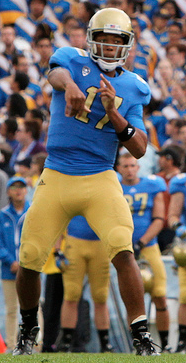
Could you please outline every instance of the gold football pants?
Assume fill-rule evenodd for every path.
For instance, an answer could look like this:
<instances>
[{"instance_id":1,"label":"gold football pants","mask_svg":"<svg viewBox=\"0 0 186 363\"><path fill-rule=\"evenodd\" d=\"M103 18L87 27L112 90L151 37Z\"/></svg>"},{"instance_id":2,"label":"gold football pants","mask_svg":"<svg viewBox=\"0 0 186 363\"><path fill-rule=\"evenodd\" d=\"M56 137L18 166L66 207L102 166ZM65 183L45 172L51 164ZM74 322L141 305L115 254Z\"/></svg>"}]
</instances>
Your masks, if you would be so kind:
<instances>
[{"instance_id":1,"label":"gold football pants","mask_svg":"<svg viewBox=\"0 0 186 363\"><path fill-rule=\"evenodd\" d=\"M64 232L70 220L77 215L81 215L85 217L88 223L97 235L100 240L105 243L111 261L117 253L123 250L128 250L133 252L132 243L133 222L127 201L124 197L122 188L114 171L110 170L93 175L77 176L66 175L50 169L46 168L41 175L40 180L35 192L32 205L27 212L23 227L21 240L20 255L20 266L37 271L41 271L52 247L61 234Z\"/></svg>"}]
</instances>

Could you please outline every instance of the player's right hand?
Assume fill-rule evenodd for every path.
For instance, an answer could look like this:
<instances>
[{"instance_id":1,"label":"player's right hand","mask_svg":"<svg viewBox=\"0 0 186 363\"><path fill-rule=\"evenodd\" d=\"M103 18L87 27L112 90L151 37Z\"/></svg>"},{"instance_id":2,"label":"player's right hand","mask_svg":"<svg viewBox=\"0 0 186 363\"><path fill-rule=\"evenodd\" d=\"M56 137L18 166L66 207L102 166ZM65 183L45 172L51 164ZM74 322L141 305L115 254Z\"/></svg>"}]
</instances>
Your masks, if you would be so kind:
<instances>
[{"instance_id":1,"label":"player's right hand","mask_svg":"<svg viewBox=\"0 0 186 363\"><path fill-rule=\"evenodd\" d=\"M84 94L74 82L67 84L67 86L65 92L65 98L66 102L65 115L66 117L81 116L84 111L88 112L92 112L91 111L85 104L86 98Z\"/></svg>"}]
</instances>

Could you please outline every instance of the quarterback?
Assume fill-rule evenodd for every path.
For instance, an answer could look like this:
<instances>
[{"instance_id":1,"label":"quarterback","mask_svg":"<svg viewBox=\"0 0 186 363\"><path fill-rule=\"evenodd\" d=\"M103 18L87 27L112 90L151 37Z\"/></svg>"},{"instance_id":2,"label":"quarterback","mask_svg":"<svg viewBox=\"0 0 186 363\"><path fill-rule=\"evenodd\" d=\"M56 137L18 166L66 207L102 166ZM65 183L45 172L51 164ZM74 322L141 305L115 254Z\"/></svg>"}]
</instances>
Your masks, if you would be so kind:
<instances>
[{"instance_id":1,"label":"quarterback","mask_svg":"<svg viewBox=\"0 0 186 363\"><path fill-rule=\"evenodd\" d=\"M40 181L35 193L32 205L28 212L23 228L20 252L20 265L17 277L17 290L21 308L22 322L18 342L12 355L31 354L39 329L37 319L37 312L40 293L40 272L52 247L59 236L63 233L71 219L77 215L84 216L90 226L107 248L108 254L117 271L121 296L127 310L136 351L139 355L157 355L148 331L144 305L143 288L140 272L134 257L132 245L133 222L131 214L113 167L119 140L137 159L143 156L146 150L147 138L142 119L143 113L143 105L149 104L150 92L148 85L136 75L121 68L133 43L133 33L129 17L123 11L113 8L107 8L99 11L91 18L87 33L87 39L90 49L88 53L80 49L65 47L57 50L50 59L50 70L48 79L53 88L51 107L51 120L49 128L47 149L48 155Z\"/></svg>"}]
</instances>

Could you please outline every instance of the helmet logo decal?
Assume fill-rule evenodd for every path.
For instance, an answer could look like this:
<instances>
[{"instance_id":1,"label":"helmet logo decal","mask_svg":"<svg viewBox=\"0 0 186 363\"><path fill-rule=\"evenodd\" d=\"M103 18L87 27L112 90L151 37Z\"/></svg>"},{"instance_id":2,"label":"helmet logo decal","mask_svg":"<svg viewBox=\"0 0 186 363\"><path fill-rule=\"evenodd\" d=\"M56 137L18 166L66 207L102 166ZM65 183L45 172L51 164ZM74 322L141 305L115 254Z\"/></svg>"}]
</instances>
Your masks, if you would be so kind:
<instances>
[{"instance_id":1,"label":"helmet logo decal","mask_svg":"<svg viewBox=\"0 0 186 363\"><path fill-rule=\"evenodd\" d=\"M115 31L119 31L117 32L121 34L121 29L120 25L116 24L106 24L104 27L104 32L108 32L114 30Z\"/></svg>"},{"instance_id":2,"label":"helmet logo decal","mask_svg":"<svg viewBox=\"0 0 186 363\"><path fill-rule=\"evenodd\" d=\"M89 67L85 66L83 66L82 70L82 74L83 76L87 76L90 72L91 71Z\"/></svg>"}]
</instances>

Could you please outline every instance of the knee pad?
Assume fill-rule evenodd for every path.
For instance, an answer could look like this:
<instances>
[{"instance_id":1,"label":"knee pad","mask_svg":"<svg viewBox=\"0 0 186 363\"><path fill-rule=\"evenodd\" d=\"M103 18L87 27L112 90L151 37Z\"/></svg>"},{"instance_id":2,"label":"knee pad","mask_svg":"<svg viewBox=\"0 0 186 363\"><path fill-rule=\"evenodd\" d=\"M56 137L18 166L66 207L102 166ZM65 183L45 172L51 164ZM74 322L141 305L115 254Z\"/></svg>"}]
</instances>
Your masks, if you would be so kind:
<instances>
[{"instance_id":1,"label":"knee pad","mask_svg":"<svg viewBox=\"0 0 186 363\"><path fill-rule=\"evenodd\" d=\"M20 249L19 258L20 256L20 266L25 267L23 268L31 269L36 271L41 272L43 266L47 258L47 253L46 253L39 248L39 245L38 248L35 244L29 243L22 243Z\"/></svg>"},{"instance_id":2,"label":"knee pad","mask_svg":"<svg viewBox=\"0 0 186 363\"><path fill-rule=\"evenodd\" d=\"M133 226L131 225L127 225L129 226L120 226L116 227L110 231L107 241L108 245L107 247L110 260L111 260L120 252L124 250L126 250L132 252L133 252L132 241Z\"/></svg>"},{"instance_id":3,"label":"knee pad","mask_svg":"<svg viewBox=\"0 0 186 363\"><path fill-rule=\"evenodd\" d=\"M76 302L80 300L82 292L82 287L76 284L77 283L64 283L64 300L71 301L76 301Z\"/></svg>"},{"instance_id":4,"label":"knee pad","mask_svg":"<svg viewBox=\"0 0 186 363\"><path fill-rule=\"evenodd\" d=\"M113 248L126 247L130 245L132 245L132 236L133 230L132 226L119 226L114 228L109 232L108 239L109 246L110 246Z\"/></svg>"},{"instance_id":5,"label":"knee pad","mask_svg":"<svg viewBox=\"0 0 186 363\"><path fill-rule=\"evenodd\" d=\"M108 289L107 287L105 288L97 289L96 291L92 291L92 297L94 302L97 303L101 304L106 302L107 301L108 293Z\"/></svg>"}]
</instances>

